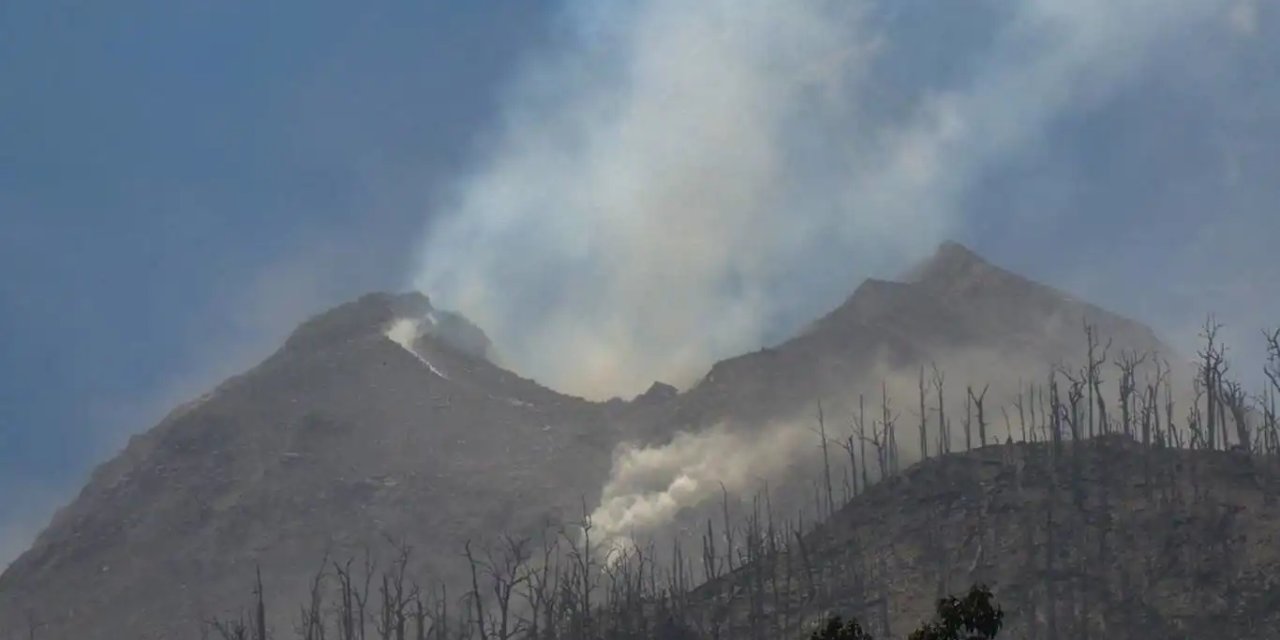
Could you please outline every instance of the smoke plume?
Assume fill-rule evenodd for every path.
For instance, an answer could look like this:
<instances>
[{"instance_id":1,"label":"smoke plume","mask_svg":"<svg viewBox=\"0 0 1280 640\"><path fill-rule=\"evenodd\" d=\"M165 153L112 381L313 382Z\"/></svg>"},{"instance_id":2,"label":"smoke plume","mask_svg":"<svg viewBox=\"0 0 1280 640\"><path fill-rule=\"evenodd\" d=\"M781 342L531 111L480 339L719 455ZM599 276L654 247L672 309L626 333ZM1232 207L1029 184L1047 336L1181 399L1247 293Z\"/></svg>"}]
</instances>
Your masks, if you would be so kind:
<instances>
[{"instance_id":1,"label":"smoke plume","mask_svg":"<svg viewBox=\"0 0 1280 640\"><path fill-rule=\"evenodd\" d=\"M805 448L814 448L815 436L807 426L790 422L770 425L754 433L733 430L721 425L696 433L681 433L665 445L650 447L624 447L615 454L611 477L604 488L600 504L591 515L591 523L600 533L607 546L624 546L634 534L650 534L673 520L681 509L695 506L725 491L734 496L760 489L763 482L782 474Z\"/></svg>"},{"instance_id":2,"label":"smoke plume","mask_svg":"<svg viewBox=\"0 0 1280 640\"><path fill-rule=\"evenodd\" d=\"M746 0L642 0L603 7L571 3L565 13L568 34L523 69L506 96L505 117L483 144L479 161L432 219L413 284L486 327L507 364L562 390L593 397L635 393L655 379L687 384L717 357L748 349L833 305L862 276L899 268L965 226L960 202L988 169L1033 148L1055 119L1104 97L1142 67L1157 46L1226 9L1226 0L1027 0L997 8L979 4L995 25L989 45L967 55L959 71L908 83L899 75L912 70L899 62L914 44L898 40L892 18L897 3Z\"/></svg>"}]
</instances>

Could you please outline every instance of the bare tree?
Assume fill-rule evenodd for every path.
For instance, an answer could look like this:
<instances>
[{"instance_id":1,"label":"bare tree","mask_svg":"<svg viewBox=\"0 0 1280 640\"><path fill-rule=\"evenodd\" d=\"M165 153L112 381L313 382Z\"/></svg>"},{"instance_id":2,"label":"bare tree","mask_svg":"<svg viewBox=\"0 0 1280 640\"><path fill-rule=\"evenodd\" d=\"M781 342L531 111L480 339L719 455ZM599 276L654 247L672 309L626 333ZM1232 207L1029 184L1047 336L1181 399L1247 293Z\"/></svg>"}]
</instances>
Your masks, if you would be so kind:
<instances>
[{"instance_id":1,"label":"bare tree","mask_svg":"<svg viewBox=\"0 0 1280 640\"><path fill-rule=\"evenodd\" d=\"M1182 434L1175 426L1174 420L1175 402L1173 398L1172 382L1166 378L1165 385L1165 412L1166 426L1164 431L1170 439L1172 446L1182 448ZM1171 371L1166 363L1166 371Z\"/></svg>"},{"instance_id":2,"label":"bare tree","mask_svg":"<svg viewBox=\"0 0 1280 640\"><path fill-rule=\"evenodd\" d=\"M367 600L367 595L373 572L372 561L367 549L364 562L365 576L363 585L356 581L351 568L354 559L349 559L343 564L333 563L334 574L338 586L335 607L338 624L337 628L338 640L355 640L364 638L364 604Z\"/></svg>"},{"instance_id":3,"label":"bare tree","mask_svg":"<svg viewBox=\"0 0 1280 640\"><path fill-rule=\"evenodd\" d=\"M849 474L852 487L852 495L857 495L858 491L858 481L857 483L858 467L857 458L855 453L856 443L855 435L849 435L843 440L839 441L839 445L846 451L849 459Z\"/></svg>"},{"instance_id":4,"label":"bare tree","mask_svg":"<svg viewBox=\"0 0 1280 640\"><path fill-rule=\"evenodd\" d=\"M307 603L301 607L298 620L295 626L296 635L302 640L325 640L324 610L323 605L324 584L328 561L328 553L326 552L322 559L320 566L309 586Z\"/></svg>"},{"instance_id":5,"label":"bare tree","mask_svg":"<svg viewBox=\"0 0 1280 640\"><path fill-rule=\"evenodd\" d=\"M798 526L792 531L801 559L806 582L806 586L807 600L811 602L816 598L816 587L813 573L814 573L807 547L805 543L803 529L803 517L801 517Z\"/></svg>"},{"instance_id":6,"label":"bare tree","mask_svg":"<svg viewBox=\"0 0 1280 640\"><path fill-rule=\"evenodd\" d=\"M1226 370L1225 347L1216 339L1222 327L1211 315L1203 324L1200 336L1205 346L1197 353L1200 360L1199 381L1206 398L1206 409L1204 415L1206 435L1208 448L1213 449L1217 447L1220 409L1220 397L1222 377ZM1223 438L1225 442L1225 432Z\"/></svg>"},{"instance_id":7,"label":"bare tree","mask_svg":"<svg viewBox=\"0 0 1280 640\"><path fill-rule=\"evenodd\" d=\"M517 539L507 535L502 535L503 545L497 557L490 550L486 566L491 582L497 614L496 624L490 629L498 640L508 640L515 634L523 630L523 625L517 623L513 628L511 618L511 598L529 577L525 569L530 557L528 548L529 538Z\"/></svg>"},{"instance_id":8,"label":"bare tree","mask_svg":"<svg viewBox=\"0 0 1280 640\"><path fill-rule=\"evenodd\" d=\"M938 416L939 434L940 447L939 452L941 454L949 453L951 448L950 441L945 414L944 391L945 376L935 363L932 366L932 384L936 392Z\"/></svg>"},{"instance_id":9,"label":"bare tree","mask_svg":"<svg viewBox=\"0 0 1280 640\"><path fill-rule=\"evenodd\" d=\"M1274 331L1264 333L1267 346L1267 354L1268 358L1267 363L1264 367L1264 373L1269 380L1274 391L1280 394L1280 328L1276 328Z\"/></svg>"},{"instance_id":10,"label":"bare tree","mask_svg":"<svg viewBox=\"0 0 1280 640\"><path fill-rule=\"evenodd\" d=\"M480 561L476 559L471 547L473 541L467 540L464 546L464 554L469 564L471 580L471 590L469 596L474 612L474 626L479 634L480 640L487 640L489 636L487 632L483 601L479 585L479 573L481 568Z\"/></svg>"},{"instance_id":11,"label":"bare tree","mask_svg":"<svg viewBox=\"0 0 1280 640\"><path fill-rule=\"evenodd\" d=\"M883 460L881 464L881 480L889 474L897 473L896 426L898 414L892 412L891 408L890 399L887 393L887 384L882 380L882 393L881 422L883 430L884 451L882 455Z\"/></svg>"},{"instance_id":12,"label":"bare tree","mask_svg":"<svg viewBox=\"0 0 1280 640\"><path fill-rule=\"evenodd\" d=\"M971 385L966 387L965 410L965 415L963 423L963 428L965 439L965 451L972 450L972 406L973 394Z\"/></svg>"},{"instance_id":13,"label":"bare tree","mask_svg":"<svg viewBox=\"0 0 1280 640\"><path fill-rule=\"evenodd\" d=\"M708 517L707 522L706 531L702 539L703 577L705 581L714 581L719 575L719 564L715 546L715 539L712 520Z\"/></svg>"},{"instance_id":14,"label":"bare tree","mask_svg":"<svg viewBox=\"0 0 1280 640\"><path fill-rule=\"evenodd\" d=\"M422 590L417 582L413 582L411 591L412 595L412 603L411 618L414 623L414 640L426 640L431 632L433 627L427 624L431 617L430 611L424 603Z\"/></svg>"},{"instance_id":15,"label":"bare tree","mask_svg":"<svg viewBox=\"0 0 1280 640\"><path fill-rule=\"evenodd\" d=\"M854 427L859 443L859 453L863 492L869 486L868 467L866 460L866 444L867 440L865 430L865 413L864 396L859 393L859 406L858 413L853 417Z\"/></svg>"},{"instance_id":16,"label":"bare tree","mask_svg":"<svg viewBox=\"0 0 1280 640\"><path fill-rule=\"evenodd\" d=\"M1000 408L1004 423L1006 427L1006 439L1005 444L1010 446L1013 442L1012 437L1012 429L1010 417L1007 410L1007 407L1003 406Z\"/></svg>"},{"instance_id":17,"label":"bare tree","mask_svg":"<svg viewBox=\"0 0 1280 640\"><path fill-rule=\"evenodd\" d=\"M885 449L882 439L883 430L880 421L873 421L871 427L871 435L869 438L865 436L860 436L864 452L866 444L871 444L875 449L875 457L879 472L878 481L883 479L886 475L885 462ZM864 464L864 473L866 468Z\"/></svg>"},{"instance_id":18,"label":"bare tree","mask_svg":"<svg viewBox=\"0 0 1280 640\"><path fill-rule=\"evenodd\" d=\"M208 621L208 626L212 628L219 636L223 640L249 640L250 636L250 627L244 619L243 614L238 617L222 620L216 619ZM35 638L35 628L31 628L30 635L31 640Z\"/></svg>"},{"instance_id":19,"label":"bare tree","mask_svg":"<svg viewBox=\"0 0 1280 640\"><path fill-rule=\"evenodd\" d=\"M337 582L336 602L334 604L334 614L337 621L337 628L338 640L352 640L354 636L354 607L350 566L353 560L349 558L345 564L339 564L335 561L333 562L334 576Z\"/></svg>"},{"instance_id":20,"label":"bare tree","mask_svg":"<svg viewBox=\"0 0 1280 640\"><path fill-rule=\"evenodd\" d=\"M1022 442L1029 442L1028 437L1028 433L1023 395L1023 388L1022 381L1019 380L1018 392L1015 406L1018 411Z\"/></svg>"},{"instance_id":21,"label":"bare tree","mask_svg":"<svg viewBox=\"0 0 1280 640\"><path fill-rule=\"evenodd\" d=\"M253 622L254 624L254 633L253 640L267 640L266 623L266 615L264 593L260 566L255 564L256 580L254 591L255 605Z\"/></svg>"},{"instance_id":22,"label":"bare tree","mask_svg":"<svg viewBox=\"0 0 1280 640\"><path fill-rule=\"evenodd\" d=\"M1146 361L1147 355L1139 355L1133 352L1125 351L1115 363L1120 372L1119 389L1119 397L1121 416L1121 430L1127 436L1134 435L1133 420L1135 412L1134 406L1136 399L1135 394L1137 390L1136 373L1139 367Z\"/></svg>"},{"instance_id":23,"label":"bare tree","mask_svg":"<svg viewBox=\"0 0 1280 640\"><path fill-rule=\"evenodd\" d=\"M408 590L407 569L412 550L407 544L397 544L397 555L390 567L382 573L379 592L381 600L378 617L375 621L375 628L382 640L404 640L409 616L409 607L415 595ZM470 560L470 548L468 540L467 555Z\"/></svg>"},{"instance_id":24,"label":"bare tree","mask_svg":"<svg viewBox=\"0 0 1280 640\"><path fill-rule=\"evenodd\" d=\"M1244 452L1251 452L1253 442L1248 421L1249 405L1248 395L1240 383L1234 380L1223 380L1221 389L1223 406L1229 411L1233 422L1237 439L1237 444Z\"/></svg>"},{"instance_id":25,"label":"bare tree","mask_svg":"<svg viewBox=\"0 0 1280 640\"><path fill-rule=\"evenodd\" d=\"M1267 443L1266 452L1270 454L1280 453L1280 417L1277 410L1277 401L1280 397L1280 327L1272 331L1263 333L1267 349L1267 360L1263 367L1263 371L1269 383L1259 399L1263 414L1263 430Z\"/></svg>"},{"instance_id":26,"label":"bare tree","mask_svg":"<svg viewBox=\"0 0 1280 640\"><path fill-rule=\"evenodd\" d=\"M25 612L27 627L27 640L36 640L38 631L42 628L46 626L47 623L40 621L33 611L29 610ZM241 636L237 638L231 638L228 640L243 640L243 624L241 621Z\"/></svg>"},{"instance_id":27,"label":"bare tree","mask_svg":"<svg viewBox=\"0 0 1280 640\"><path fill-rule=\"evenodd\" d=\"M969 394L976 411L976 415L978 423L978 431L980 446L986 447L987 443L987 433L986 428L987 424L985 418L984 403L986 395L989 389L989 384L984 386L980 394L974 395L970 387Z\"/></svg>"},{"instance_id":28,"label":"bare tree","mask_svg":"<svg viewBox=\"0 0 1280 640\"><path fill-rule=\"evenodd\" d=\"M824 476L826 499L827 515L834 513L834 500L833 496L829 454L829 441L826 432L824 414L820 398L817 403L817 413L821 448L824 466Z\"/></svg>"},{"instance_id":29,"label":"bare tree","mask_svg":"<svg viewBox=\"0 0 1280 640\"><path fill-rule=\"evenodd\" d=\"M1050 374L1049 385L1049 396L1050 414L1048 422L1049 435L1052 441L1052 449L1055 465L1060 460L1062 453L1061 421L1062 409L1059 399L1059 391L1055 373Z\"/></svg>"},{"instance_id":30,"label":"bare tree","mask_svg":"<svg viewBox=\"0 0 1280 640\"><path fill-rule=\"evenodd\" d=\"M530 611L529 628L529 637L534 640L542 640L541 631L545 630L549 634L554 631L556 610L555 593L555 583L559 554L559 538L548 534L549 527L544 527L542 554L539 562L526 569L524 583L526 587L524 597ZM679 556L678 541L676 541L676 555Z\"/></svg>"},{"instance_id":31,"label":"bare tree","mask_svg":"<svg viewBox=\"0 0 1280 640\"><path fill-rule=\"evenodd\" d=\"M1088 391L1088 434L1091 439L1098 432L1106 432L1108 423L1106 417L1106 407L1101 394L1102 379L1100 373L1101 367L1106 361L1108 352L1111 346L1111 340L1098 353L1099 342L1096 332L1096 327L1086 321L1085 326L1087 349L1086 374L1086 384ZM1095 418L1094 411L1095 401L1098 410L1097 421L1099 426L1095 432Z\"/></svg>"},{"instance_id":32,"label":"bare tree","mask_svg":"<svg viewBox=\"0 0 1280 640\"><path fill-rule=\"evenodd\" d=\"M720 484L722 496L722 518L726 548L727 569L730 574L734 573L735 567L734 561L735 549L732 521L730 516L729 501L727 490L722 481Z\"/></svg>"},{"instance_id":33,"label":"bare tree","mask_svg":"<svg viewBox=\"0 0 1280 640\"><path fill-rule=\"evenodd\" d=\"M449 640L450 636L449 632L450 622L448 606L449 602L448 589L448 584L441 580L440 587L440 594L437 598L432 592L431 611L432 628L435 632L434 636L436 640Z\"/></svg>"},{"instance_id":34,"label":"bare tree","mask_svg":"<svg viewBox=\"0 0 1280 640\"><path fill-rule=\"evenodd\" d=\"M597 551L593 545L591 535L593 524L584 496L582 503L583 518L578 528L581 535L578 540L571 538L567 532L562 530L561 535L569 544L568 550L571 562L569 580L564 582L564 587L572 599L577 616L575 633L584 638L593 636L593 617L592 594L596 586L596 566L593 559Z\"/></svg>"},{"instance_id":35,"label":"bare tree","mask_svg":"<svg viewBox=\"0 0 1280 640\"><path fill-rule=\"evenodd\" d=\"M918 387L919 397L919 436L920 458L925 461L928 457L927 420L926 393L925 374L923 364L919 369Z\"/></svg>"}]
</instances>

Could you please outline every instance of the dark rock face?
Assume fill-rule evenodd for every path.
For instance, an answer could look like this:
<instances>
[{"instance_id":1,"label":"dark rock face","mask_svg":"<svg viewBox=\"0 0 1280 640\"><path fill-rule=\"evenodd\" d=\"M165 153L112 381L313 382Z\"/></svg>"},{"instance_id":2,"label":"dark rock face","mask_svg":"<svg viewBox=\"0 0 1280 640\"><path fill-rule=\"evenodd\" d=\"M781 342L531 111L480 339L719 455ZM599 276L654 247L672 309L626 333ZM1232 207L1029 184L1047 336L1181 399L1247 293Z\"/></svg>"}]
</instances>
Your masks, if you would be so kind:
<instances>
[{"instance_id":1,"label":"dark rock face","mask_svg":"<svg viewBox=\"0 0 1280 640\"><path fill-rule=\"evenodd\" d=\"M284 349L297 351L330 349L340 344L379 334L396 318L421 318L433 310L428 297L418 293L396 295L384 293L371 293L357 300L337 307L306 321L295 330L285 342Z\"/></svg>"},{"instance_id":2,"label":"dark rock face","mask_svg":"<svg viewBox=\"0 0 1280 640\"><path fill-rule=\"evenodd\" d=\"M654 382L647 391L636 397L634 402L658 403L665 402L674 399L679 395L679 391L673 386L660 382Z\"/></svg>"},{"instance_id":3,"label":"dark rock face","mask_svg":"<svg viewBox=\"0 0 1280 640\"><path fill-rule=\"evenodd\" d=\"M486 357L492 348L482 331L461 317L436 309L424 295L371 294L304 322L274 355L200 399L177 409L99 468L74 502L61 510L33 546L0 576L0 631L12 628L30 611L47 624L40 637L89 639L194 637L200 619L242 605L255 562L282 602L276 627L285 631L320 557L358 556L392 536L414 546L414 574L449 580L463 577L458 551L464 541L538 532L548 523L579 518L583 502L594 505L609 474L613 449L623 440L666 441L677 431L725 423L744 428L778 417L809 415L815 401L872 381L885 364L911 369L958 349L980 349L1043 366L1079 349L1080 322L1087 317L1128 349L1160 348L1146 328L994 267L958 246L945 246L906 283L868 281L837 309L786 343L715 364L702 382L683 394L659 382L633 402L593 403L557 393L492 364ZM386 336L388 326L400 318L420 322L408 349Z\"/></svg>"},{"instance_id":4,"label":"dark rock face","mask_svg":"<svg viewBox=\"0 0 1280 640\"><path fill-rule=\"evenodd\" d=\"M426 332L467 355L477 358L489 359L492 351L492 345L486 334L477 326L460 314L447 311L441 311L433 314L433 322Z\"/></svg>"}]
</instances>

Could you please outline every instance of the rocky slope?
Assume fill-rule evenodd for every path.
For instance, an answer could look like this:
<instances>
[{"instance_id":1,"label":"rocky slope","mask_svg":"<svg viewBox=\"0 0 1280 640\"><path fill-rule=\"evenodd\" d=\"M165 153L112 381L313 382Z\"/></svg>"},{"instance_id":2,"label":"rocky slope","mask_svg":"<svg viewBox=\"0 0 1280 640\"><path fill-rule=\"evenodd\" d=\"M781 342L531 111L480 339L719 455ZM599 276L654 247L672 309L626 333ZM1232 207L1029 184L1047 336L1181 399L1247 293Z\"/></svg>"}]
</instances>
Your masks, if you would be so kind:
<instances>
[{"instance_id":1,"label":"rocky slope","mask_svg":"<svg viewBox=\"0 0 1280 640\"><path fill-rule=\"evenodd\" d=\"M928 460L854 498L827 523L807 535L804 561L798 546L699 588L695 600L705 630L719 622L721 637L799 637L804 625L832 612L859 617L879 637L902 637L930 617L936 597L965 591L973 583L989 584L1007 613L1005 637L1140 639L1224 638L1243 639L1280 638L1280 461L1252 458L1239 453L1145 448L1123 437L1108 436L1077 446L1066 445L1057 457L1047 443L1002 445ZM806 576L805 563L813 567L812 582Z\"/></svg>"},{"instance_id":2,"label":"rocky slope","mask_svg":"<svg viewBox=\"0 0 1280 640\"><path fill-rule=\"evenodd\" d=\"M1111 355L1127 350L1138 353L1157 352L1174 359L1175 355L1148 327L991 264L962 245L945 242L931 258L908 272L900 282L869 280L861 284L843 304L785 343L717 363L701 382L668 406L669 412L656 425L665 429L704 425L726 420L743 425L813 414L815 398L850 400L859 391L875 396L884 378L899 378L901 400L913 400L918 367L936 364L948 375L947 384L962 394L966 384L985 385L1013 393L1020 380L1041 379L1054 364L1082 362L1085 348L1084 323L1092 324L1103 339L1112 341Z\"/></svg>"},{"instance_id":3,"label":"rocky slope","mask_svg":"<svg viewBox=\"0 0 1280 640\"><path fill-rule=\"evenodd\" d=\"M726 422L743 429L809 410L819 397L841 396L884 375L935 361L987 363L956 374L959 380L989 375L994 362L1005 376L1040 375L1051 362L1076 355L1083 344L1079 327L1086 318L1128 349L1158 349L1161 344L1146 328L990 265L961 246L948 244L901 283L869 281L833 312L781 345L718 363L698 385L683 394L660 384L631 402L592 403L557 393L495 366L483 357L489 346L479 329L433 308L424 296L373 294L305 322L274 355L250 371L227 381L205 397L176 410L99 469L75 501L60 512L32 548L0 575L0 630L20 626L28 613L45 623L42 638L167 638L194 634L201 618L243 603L254 564L260 562L272 592L296 601L320 557L356 555L392 536L415 547L415 572L449 580L460 578L459 548L466 539L539 531L548 522L574 518L597 500L610 471L611 453L620 441L666 442L674 433Z\"/></svg>"},{"instance_id":4,"label":"rocky slope","mask_svg":"<svg viewBox=\"0 0 1280 640\"><path fill-rule=\"evenodd\" d=\"M457 569L457 547L464 539L533 527L565 510L580 511L581 497L597 490L607 472L615 435L602 407L555 393L456 349L433 335L417 336L414 354L383 334L398 317L423 318L431 308L423 296L372 295L329 312L302 325L279 351L248 373L227 381L207 396L175 411L149 432L134 438L119 456L98 469L76 500L58 514L33 547L0 576L0 629L12 626L29 609L48 624L41 637L151 638L191 636L202 618L244 601L246 579L259 561L276 594L295 594L327 551L334 556L356 555L390 535L415 546L423 574L449 576Z\"/></svg>"}]
</instances>

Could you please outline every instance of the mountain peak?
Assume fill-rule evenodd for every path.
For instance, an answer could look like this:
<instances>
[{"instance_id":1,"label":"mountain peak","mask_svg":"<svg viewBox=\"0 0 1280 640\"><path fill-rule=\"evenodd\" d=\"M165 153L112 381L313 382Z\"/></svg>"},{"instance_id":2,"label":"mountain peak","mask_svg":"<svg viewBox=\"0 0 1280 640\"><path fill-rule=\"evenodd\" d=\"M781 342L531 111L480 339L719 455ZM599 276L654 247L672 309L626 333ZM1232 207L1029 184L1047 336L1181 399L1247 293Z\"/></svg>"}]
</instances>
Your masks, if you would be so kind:
<instances>
[{"instance_id":1,"label":"mountain peak","mask_svg":"<svg viewBox=\"0 0 1280 640\"><path fill-rule=\"evenodd\" d=\"M903 280L910 283L919 283L949 280L959 275L969 275L996 269L992 264L965 245L952 241L946 241L939 245L932 256L911 269L904 275Z\"/></svg>"},{"instance_id":2,"label":"mountain peak","mask_svg":"<svg viewBox=\"0 0 1280 640\"><path fill-rule=\"evenodd\" d=\"M399 293L376 292L364 295L356 300L338 306L314 316L304 322L290 335L285 344L285 349L315 348L338 342L345 342L362 336L381 333L392 320L402 317L422 317L433 309L427 296L419 292Z\"/></svg>"},{"instance_id":3,"label":"mountain peak","mask_svg":"<svg viewBox=\"0 0 1280 640\"><path fill-rule=\"evenodd\" d=\"M281 354L164 421L97 472L79 496L0 580L0 622L28 609L47 617L53 637L167 637L241 601L243 569L259 562L276 583L291 589L311 583L314 558L333 549L342 554L389 535L403 535L429 559L456 557L431 570L449 585L467 578L453 551L464 539L492 534L496 526L530 537L612 481L614 454L622 442L659 444L714 428L757 439L767 426L807 416L818 399L848 397L850 389L886 392L885 376L951 361L961 387L971 381L1006 389L1079 351L1078 320L1089 316L1120 350L1168 352L1146 328L1086 305L987 262L963 245L948 242L911 273L910 282L868 280L842 305L801 335L777 346L716 363L704 379L686 393L657 381L628 408L623 401L592 403L564 396L484 360L491 345L481 329L460 315L435 307L423 293L373 293L315 316L292 333ZM778 465L779 495L808 496L809 481L801 458ZM687 450L699 456L722 454L699 445ZM76 618L61 614L69 602L77 603ZM423 532L422 521L450 523ZM134 579L163 572L168 581ZM190 593L170 587L176 583L193 585ZM400 355L396 343L419 359ZM306 593L286 590L285 599Z\"/></svg>"},{"instance_id":4,"label":"mountain peak","mask_svg":"<svg viewBox=\"0 0 1280 640\"><path fill-rule=\"evenodd\" d=\"M660 402L670 400L679 395L679 390L673 386L656 380L649 388L649 389L635 398L634 402L640 403L649 402Z\"/></svg>"}]
</instances>

